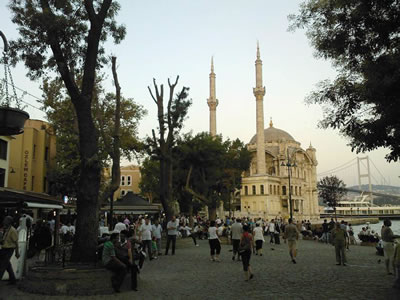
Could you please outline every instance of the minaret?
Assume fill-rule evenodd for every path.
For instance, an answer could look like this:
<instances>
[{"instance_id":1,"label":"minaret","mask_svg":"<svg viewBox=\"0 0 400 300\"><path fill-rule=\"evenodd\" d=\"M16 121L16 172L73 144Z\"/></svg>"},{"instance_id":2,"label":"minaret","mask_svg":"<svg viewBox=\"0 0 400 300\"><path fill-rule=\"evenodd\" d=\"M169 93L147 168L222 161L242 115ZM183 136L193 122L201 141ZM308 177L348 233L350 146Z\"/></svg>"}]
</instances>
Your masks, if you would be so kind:
<instances>
[{"instance_id":1,"label":"minaret","mask_svg":"<svg viewBox=\"0 0 400 300\"><path fill-rule=\"evenodd\" d=\"M216 108L218 105L218 101L216 98L216 84L215 79L216 77L214 72L213 57L211 59L211 72L209 76L210 80L210 95L208 100L207 101L210 111L210 127L209 131L211 136L215 136L216 134Z\"/></svg>"},{"instance_id":2,"label":"minaret","mask_svg":"<svg viewBox=\"0 0 400 300\"><path fill-rule=\"evenodd\" d=\"M260 54L259 45L257 41L257 58L255 62L256 72L256 86L253 90L254 95L256 99L256 132L257 138L256 143L257 141L257 169L256 174L266 174L265 157L264 131L264 119L263 102L263 98L265 94L265 87L263 87L262 78L262 62L260 58Z\"/></svg>"}]
</instances>

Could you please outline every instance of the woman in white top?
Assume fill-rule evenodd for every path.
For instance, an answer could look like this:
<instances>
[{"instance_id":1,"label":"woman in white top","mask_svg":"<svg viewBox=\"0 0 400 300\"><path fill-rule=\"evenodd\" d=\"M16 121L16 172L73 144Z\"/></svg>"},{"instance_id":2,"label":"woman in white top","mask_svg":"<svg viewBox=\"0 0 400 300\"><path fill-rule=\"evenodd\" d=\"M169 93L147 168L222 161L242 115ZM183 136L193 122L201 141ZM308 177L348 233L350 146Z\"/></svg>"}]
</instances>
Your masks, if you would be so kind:
<instances>
[{"instance_id":1,"label":"woman in white top","mask_svg":"<svg viewBox=\"0 0 400 300\"><path fill-rule=\"evenodd\" d=\"M219 256L221 249L220 243L217 232L216 223L215 221L211 221L210 224L210 226L208 230L209 238L208 236L209 241L211 258L211 261L215 261L219 262Z\"/></svg>"},{"instance_id":2,"label":"woman in white top","mask_svg":"<svg viewBox=\"0 0 400 300\"><path fill-rule=\"evenodd\" d=\"M259 223L256 223L256 226L253 231L253 235L256 245L256 255L258 255L262 256L262 248L263 242L265 242L263 234L263 230Z\"/></svg>"}]
</instances>

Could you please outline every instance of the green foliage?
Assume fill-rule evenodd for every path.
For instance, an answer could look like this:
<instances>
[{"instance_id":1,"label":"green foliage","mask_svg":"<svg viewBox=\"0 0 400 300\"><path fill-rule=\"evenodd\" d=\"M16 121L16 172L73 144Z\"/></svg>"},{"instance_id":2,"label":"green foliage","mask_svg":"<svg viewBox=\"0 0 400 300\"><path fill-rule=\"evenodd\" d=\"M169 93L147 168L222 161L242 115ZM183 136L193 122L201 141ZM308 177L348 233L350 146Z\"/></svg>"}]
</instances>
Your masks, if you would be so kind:
<instances>
[{"instance_id":1,"label":"green foliage","mask_svg":"<svg viewBox=\"0 0 400 300\"><path fill-rule=\"evenodd\" d=\"M147 157L141 165L140 169L141 179L139 184L139 188L143 196L148 199L152 202L160 202L159 196L160 184L159 176L160 172L160 165L159 161Z\"/></svg>"},{"instance_id":2,"label":"green foliage","mask_svg":"<svg viewBox=\"0 0 400 300\"><path fill-rule=\"evenodd\" d=\"M346 187L343 181L338 178L339 177L333 176L326 176L319 180L317 184L318 194L319 198L330 207L335 208L338 202L342 200L345 195L347 194Z\"/></svg>"},{"instance_id":3,"label":"green foliage","mask_svg":"<svg viewBox=\"0 0 400 300\"><path fill-rule=\"evenodd\" d=\"M92 5L95 12L98 14L103 1L61 0L54 1L46 0L27 0L19 1L11 0L9 6L13 14L12 20L18 27L21 37L14 41L10 42L11 57L14 57L14 63L19 59L24 61L29 71L28 76L33 79L38 79L46 74L46 70L57 71L57 64L49 46L56 38L59 44L65 60L72 73L76 75L81 74L86 60L89 31L91 27L87 10L86 5ZM114 43L119 43L124 39L126 32L125 26L116 24L115 18L120 8L119 2L113 1L107 12L102 31L98 53L97 62L98 69L108 61L103 45L109 35L114 39ZM49 34L50 31L55 34Z\"/></svg>"},{"instance_id":4,"label":"green foliage","mask_svg":"<svg viewBox=\"0 0 400 300\"><path fill-rule=\"evenodd\" d=\"M230 140L223 141L221 136L212 137L207 133L200 133L195 136L187 135L184 138L178 145L177 153L181 159L179 166L184 176L184 180L186 180L190 169L192 169L190 179L189 186L195 193L204 196L200 200L209 207L214 208L218 207L220 200L226 202L231 199L235 190L241 188L241 173L248 169L251 161L251 155L243 143L239 140L230 141Z\"/></svg>"},{"instance_id":5,"label":"green foliage","mask_svg":"<svg viewBox=\"0 0 400 300\"><path fill-rule=\"evenodd\" d=\"M76 196L80 171L79 166L80 162L79 149L79 132L76 113L68 95L61 80L57 79L53 80L45 80L42 85L43 95L43 99L42 103L48 119L56 135L57 154L56 155L56 167L49 175L49 181L52 182L52 194L66 194L72 196ZM95 99L92 103L92 112L94 116L95 123L100 133L99 146L99 156L103 167L108 166L109 159L113 155L111 141L113 134L115 115L115 95L111 93L104 95L103 91L100 87L102 81L98 80L96 85L95 94ZM135 153L142 150L142 143L137 139L138 131L138 123L146 113L144 109L133 101L133 99L121 97L121 126L120 130L121 140L121 148L122 156L130 160Z\"/></svg>"},{"instance_id":6,"label":"green foliage","mask_svg":"<svg viewBox=\"0 0 400 300\"><path fill-rule=\"evenodd\" d=\"M301 3L299 15L290 15L291 29L305 28L307 36L316 50L316 55L332 61L339 74L333 82L327 80L320 83L317 90L309 95L306 102L320 104L323 108L324 116L319 125L323 128L331 128L338 129L341 134L349 138L352 149L358 152L370 151L379 147L386 147L390 152L385 158L389 161L397 161L400 157L400 125L398 114L400 107L400 8L398 0L351 0L347 1L337 0L308 0Z\"/></svg>"}]
</instances>

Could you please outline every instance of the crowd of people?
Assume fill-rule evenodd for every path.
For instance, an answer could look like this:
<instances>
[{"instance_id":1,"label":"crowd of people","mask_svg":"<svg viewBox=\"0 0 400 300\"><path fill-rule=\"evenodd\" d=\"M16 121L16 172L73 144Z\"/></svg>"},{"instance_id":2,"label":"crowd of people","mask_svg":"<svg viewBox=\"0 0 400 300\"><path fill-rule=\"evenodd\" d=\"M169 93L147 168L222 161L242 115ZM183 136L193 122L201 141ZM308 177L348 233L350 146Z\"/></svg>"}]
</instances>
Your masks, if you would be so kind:
<instances>
[{"instance_id":1,"label":"crowd of people","mask_svg":"<svg viewBox=\"0 0 400 300\"><path fill-rule=\"evenodd\" d=\"M312 225L309 220L296 221L277 218L271 220L244 218L230 218L210 220L204 217L198 216L190 218L184 215L174 216L167 220L166 217L132 216L125 215L117 218L111 232L101 234L98 247L99 258L106 269L112 271L111 283L115 292L119 292L126 275L131 274L131 290L137 290L137 276L143 267L146 257L150 261L157 259L163 255L176 255L176 238L188 238L192 239L194 246L199 246L198 240L208 239L210 257L210 261L217 263L221 261L221 243L223 239L232 246L232 261L241 261L246 282L253 279L254 275L250 262L252 254L262 256L264 243L268 241L272 250L283 241L287 245L290 259L293 264L297 264L297 242L300 237L334 245L337 265L347 266L346 251L350 244L356 243L352 226L344 221L336 222L331 218L330 223L325 219L321 225ZM57 229L52 221L45 222L38 220L34 225L27 217L18 222L25 222L32 232L29 244L29 249L35 249L34 253L28 253L28 257L40 253L50 247L54 241L54 231L58 230L60 234L60 242L64 244L71 243L75 232L75 226L68 221L63 224ZM10 283L15 284L15 277L10 262L10 258L14 252L19 257L17 231L13 226L13 218L5 217L3 223L3 229L0 238L2 245L0 252L0 279L6 270L9 274ZM394 239L400 237L393 234L390 228L391 224L389 220L385 220L381 233L381 244L385 259L385 265L388 274L396 273L400 275L400 246L394 247ZM359 239L363 242L377 242L380 238L370 227L368 222L358 235ZM105 225L102 217L99 222L99 231ZM399 278L395 286L400 287Z\"/></svg>"}]
</instances>

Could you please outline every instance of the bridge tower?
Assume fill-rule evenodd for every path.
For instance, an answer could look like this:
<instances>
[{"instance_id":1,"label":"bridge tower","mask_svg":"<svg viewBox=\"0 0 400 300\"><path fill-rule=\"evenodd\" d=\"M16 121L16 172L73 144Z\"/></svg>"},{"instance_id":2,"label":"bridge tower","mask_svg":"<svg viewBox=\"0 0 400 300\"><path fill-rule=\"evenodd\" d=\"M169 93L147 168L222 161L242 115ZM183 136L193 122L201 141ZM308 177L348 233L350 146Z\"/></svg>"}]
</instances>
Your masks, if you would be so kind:
<instances>
[{"instance_id":1,"label":"bridge tower","mask_svg":"<svg viewBox=\"0 0 400 300\"><path fill-rule=\"evenodd\" d=\"M368 182L369 188L368 192L369 192L371 200L371 204L373 204L372 188L371 181L370 166L369 161L369 157L367 156L363 157L357 157L358 176L359 189L362 190L361 188L361 184L362 178L368 178ZM366 171L366 173L362 173L361 172L360 162L364 161L365 159L366 161L366 169L365 171L365 167L363 171L365 172Z\"/></svg>"}]
</instances>

